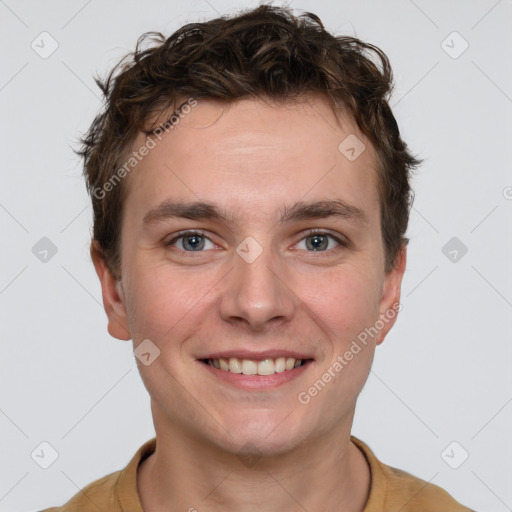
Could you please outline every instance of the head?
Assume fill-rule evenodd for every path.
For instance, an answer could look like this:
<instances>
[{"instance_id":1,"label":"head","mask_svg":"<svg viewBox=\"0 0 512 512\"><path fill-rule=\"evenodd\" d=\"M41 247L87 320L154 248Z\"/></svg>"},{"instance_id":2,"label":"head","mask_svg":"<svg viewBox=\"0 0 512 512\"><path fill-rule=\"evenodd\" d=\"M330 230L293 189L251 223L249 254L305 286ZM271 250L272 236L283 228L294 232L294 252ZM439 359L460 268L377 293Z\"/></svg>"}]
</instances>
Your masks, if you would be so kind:
<instances>
[{"instance_id":1,"label":"head","mask_svg":"<svg viewBox=\"0 0 512 512\"><path fill-rule=\"evenodd\" d=\"M148 339L155 358L148 366L138 361L142 377L151 396L157 432L166 424L196 434L196 438L236 452L249 443L271 453L283 452L340 425L349 425L358 395L368 376L376 344L381 343L396 319L408 240L405 236L412 198L408 174L421 162L410 154L402 139L388 102L392 87L392 71L386 55L376 47L351 37L335 37L325 30L320 20L311 13L296 18L286 9L263 5L239 16L186 25L168 38L153 33L140 39L132 56L115 67L104 82L97 80L105 95L105 106L83 140L84 170L93 204L94 223L91 253L102 287L109 332L116 338L134 341L135 348ZM270 391L235 388L217 379L203 360L221 354L266 352L303 354L309 361L299 376ZM307 391L320 378L326 385Z\"/></svg>"}]
</instances>

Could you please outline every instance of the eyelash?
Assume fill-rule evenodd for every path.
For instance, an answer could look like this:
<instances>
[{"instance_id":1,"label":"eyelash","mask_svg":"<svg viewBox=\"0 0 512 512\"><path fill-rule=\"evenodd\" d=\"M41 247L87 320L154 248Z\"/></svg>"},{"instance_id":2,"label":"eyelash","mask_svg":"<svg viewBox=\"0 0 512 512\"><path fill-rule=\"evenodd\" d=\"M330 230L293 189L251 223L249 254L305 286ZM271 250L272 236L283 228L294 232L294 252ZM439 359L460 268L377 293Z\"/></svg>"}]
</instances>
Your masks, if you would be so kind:
<instances>
[{"instance_id":1,"label":"eyelash","mask_svg":"<svg viewBox=\"0 0 512 512\"><path fill-rule=\"evenodd\" d=\"M344 240L343 238L339 238L328 232L313 228L307 231L299 241L299 242L309 237L317 235L326 236L334 240L339 244L334 249L322 251L306 251L309 252L328 252L342 248L347 248L349 245L348 241ZM180 233L165 244L166 246L170 246L179 240L191 236L200 236L205 238L211 241L202 231L195 231L185 231ZM203 251L187 251L180 249L180 251L189 253L200 252L205 252Z\"/></svg>"},{"instance_id":2,"label":"eyelash","mask_svg":"<svg viewBox=\"0 0 512 512\"><path fill-rule=\"evenodd\" d=\"M336 241L338 246L330 251L336 250L340 250L342 248L349 248L349 242L343 238L340 238L328 232L317 229L311 229L306 232L300 240L301 241L306 238L316 235L326 236ZM321 252L329 252L327 251L318 251ZM317 252L315 251L307 251L310 252Z\"/></svg>"}]
</instances>

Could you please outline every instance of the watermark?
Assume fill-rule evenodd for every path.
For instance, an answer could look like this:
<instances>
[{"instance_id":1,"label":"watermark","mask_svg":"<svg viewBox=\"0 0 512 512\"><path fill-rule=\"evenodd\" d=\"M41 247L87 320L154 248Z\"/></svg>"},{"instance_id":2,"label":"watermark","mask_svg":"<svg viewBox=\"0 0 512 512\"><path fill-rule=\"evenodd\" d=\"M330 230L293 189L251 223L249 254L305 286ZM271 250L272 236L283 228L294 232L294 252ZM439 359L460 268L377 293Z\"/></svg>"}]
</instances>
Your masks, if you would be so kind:
<instances>
[{"instance_id":1,"label":"watermark","mask_svg":"<svg viewBox=\"0 0 512 512\"><path fill-rule=\"evenodd\" d=\"M59 458L59 454L55 448L47 441L42 441L31 453L31 458L43 469L47 469Z\"/></svg>"},{"instance_id":2,"label":"watermark","mask_svg":"<svg viewBox=\"0 0 512 512\"><path fill-rule=\"evenodd\" d=\"M46 263L50 261L55 255L58 251L57 247L48 237L42 237L32 248L32 252L42 263Z\"/></svg>"},{"instance_id":3,"label":"watermark","mask_svg":"<svg viewBox=\"0 0 512 512\"><path fill-rule=\"evenodd\" d=\"M244 466L250 468L257 464L257 462L261 459L263 455L261 451L260 451L258 447L251 443L247 443L247 444L243 446L241 450L237 454L237 456Z\"/></svg>"},{"instance_id":4,"label":"watermark","mask_svg":"<svg viewBox=\"0 0 512 512\"><path fill-rule=\"evenodd\" d=\"M145 366L150 366L160 355L160 350L156 344L149 339L145 339L136 347L133 353L141 363Z\"/></svg>"},{"instance_id":5,"label":"watermark","mask_svg":"<svg viewBox=\"0 0 512 512\"><path fill-rule=\"evenodd\" d=\"M452 31L441 43L441 48L453 59L457 59L468 49L469 45L468 41L457 31Z\"/></svg>"},{"instance_id":6,"label":"watermark","mask_svg":"<svg viewBox=\"0 0 512 512\"><path fill-rule=\"evenodd\" d=\"M137 165L144 157L148 155L150 151L156 147L158 143L154 138L147 137L146 142L135 151L133 151L131 155L117 171L100 187L95 187L91 193L96 199L101 200L105 198L108 192L112 191ZM198 103L197 100L191 97L178 109L174 113L165 123L155 129L151 134L161 142L164 132L168 134L172 130L179 124L180 120L187 116Z\"/></svg>"},{"instance_id":7,"label":"watermark","mask_svg":"<svg viewBox=\"0 0 512 512\"><path fill-rule=\"evenodd\" d=\"M365 151L366 147L362 140L354 134L350 134L339 144L338 149L350 162L354 161Z\"/></svg>"},{"instance_id":8,"label":"watermark","mask_svg":"<svg viewBox=\"0 0 512 512\"><path fill-rule=\"evenodd\" d=\"M237 254L249 264L254 262L263 252L263 248L254 238L249 236L242 241L237 247L236 250Z\"/></svg>"},{"instance_id":9,"label":"watermark","mask_svg":"<svg viewBox=\"0 0 512 512\"><path fill-rule=\"evenodd\" d=\"M444 255L453 263L458 263L465 255L468 251L468 247L458 238L454 236L443 246L441 250Z\"/></svg>"},{"instance_id":10,"label":"watermark","mask_svg":"<svg viewBox=\"0 0 512 512\"><path fill-rule=\"evenodd\" d=\"M338 355L334 363L305 391L300 392L297 397L299 402L304 405L309 404L312 398L318 395L326 386L330 382L344 369L355 356L361 352L362 348L360 344L366 346L370 337L372 340L382 329L387 323L395 318L398 312L402 310L403 306L397 301L384 314L380 314L379 318L374 325L361 331L356 338L352 340L351 346L342 355Z\"/></svg>"},{"instance_id":11,"label":"watermark","mask_svg":"<svg viewBox=\"0 0 512 512\"><path fill-rule=\"evenodd\" d=\"M461 444L456 441L452 441L441 453L441 457L445 462L448 465L453 469L457 469L469 458L469 454L465 448Z\"/></svg>"},{"instance_id":12,"label":"watermark","mask_svg":"<svg viewBox=\"0 0 512 512\"><path fill-rule=\"evenodd\" d=\"M49 33L47 31L43 31L32 41L30 47L43 59L47 59L58 49L59 45L58 41Z\"/></svg>"}]
</instances>

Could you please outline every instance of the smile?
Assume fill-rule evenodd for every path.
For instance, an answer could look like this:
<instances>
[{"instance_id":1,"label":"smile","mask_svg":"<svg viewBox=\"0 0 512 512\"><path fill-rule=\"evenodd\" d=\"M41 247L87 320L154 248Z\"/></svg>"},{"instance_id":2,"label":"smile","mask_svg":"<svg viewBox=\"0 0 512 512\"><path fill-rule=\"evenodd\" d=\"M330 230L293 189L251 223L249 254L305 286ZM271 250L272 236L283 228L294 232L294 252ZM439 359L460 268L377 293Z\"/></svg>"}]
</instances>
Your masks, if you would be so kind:
<instances>
[{"instance_id":1,"label":"smile","mask_svg":"<svg viewBox=\"0 0 512 512\"><path fill-rule=\"evenodd\" d=\"M311 359L297 359L290 357L267 358L262 360L241 359L234 357L229 358L215 358L203 359L202 361L210 366L223 371L246 375L255 375L266 376L293 370L304 364Z\"/></svg>"},{"instance_id":2,"label":"smile","mask_svg":"<svg viewBox=\"0 0 512 512\"><path fill-rule=\"evenodd\" d=\"M280 356L276 354L277 357L261 357L257 359L241 357L216 357L202 358L197 361L210 375L227 385L247 391L269 391L294 380L308 370L314 364L314 359L307 358L301 359L288 356Z\"/></svg>"}]
</instances>

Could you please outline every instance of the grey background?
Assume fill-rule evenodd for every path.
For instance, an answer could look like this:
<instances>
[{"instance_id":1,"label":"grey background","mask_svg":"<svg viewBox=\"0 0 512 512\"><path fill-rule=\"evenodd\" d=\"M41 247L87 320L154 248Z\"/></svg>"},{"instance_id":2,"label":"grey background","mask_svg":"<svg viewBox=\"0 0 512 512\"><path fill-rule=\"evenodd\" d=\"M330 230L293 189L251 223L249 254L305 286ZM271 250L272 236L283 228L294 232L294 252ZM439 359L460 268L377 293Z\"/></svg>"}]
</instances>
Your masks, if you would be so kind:
<instances>
[{"instance_id":1,"label":"grey background","mask_svg":"<svg viewBox=\"0 0 512 512\"><path fill-rule=\"evenodd\" d=\"M403 136L414 152L427 159L414 180L416 197L408 234L411 238L399 320L382 346L377 349L373 371L359 400L353 433L367 443L382 461L446 488L459 502L485 512L512 510L512 459L511 312L512 304L511 239L512 195L511 154L512 72L510 63L512 7L511 0L439 1L402 0L384 1L290 1L291 8L316 12L331 32L357 36L382 48L390 58L397 81L392 103ZM197 1L0 1L2 186L0 190L1 250L0 301L1 340L0 425L0 511L29 511L62 504L87 483L125 466L140 445L154 435L147 393L139 377L130 343L112 339L107 332L99 284L88 254L91 213L78 159L71 150L79 134L86 130L100 106L100 93L91 76L104 73L133 47L139 35L151 29L169 34L186 22L205 20L257 2ZM31 456L45 440L59 453L49 469L42 469ZM58 251L40 262L40 240L46 236ZM59 47L45 59L31 47L50 50L54 39ZM460 463L466 450L469 456L456 470L449 466Z\"/></svg>"}]
</instances>

